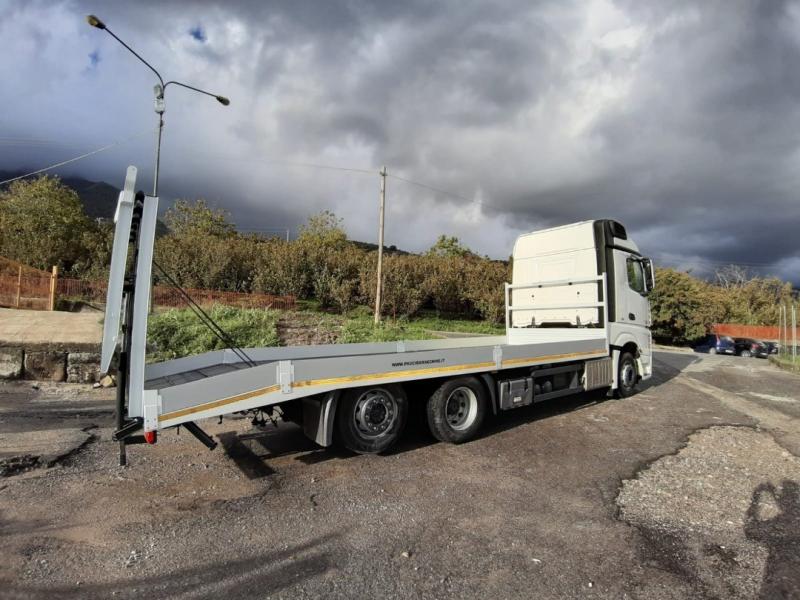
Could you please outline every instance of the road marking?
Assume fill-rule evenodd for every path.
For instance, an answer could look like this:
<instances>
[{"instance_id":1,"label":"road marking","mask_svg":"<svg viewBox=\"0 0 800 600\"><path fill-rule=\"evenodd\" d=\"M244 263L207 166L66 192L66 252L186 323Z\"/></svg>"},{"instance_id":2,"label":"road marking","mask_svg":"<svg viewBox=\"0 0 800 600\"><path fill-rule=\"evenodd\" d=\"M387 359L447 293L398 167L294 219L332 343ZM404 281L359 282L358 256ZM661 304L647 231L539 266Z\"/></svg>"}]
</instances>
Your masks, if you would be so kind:
<instances>
[{"instance_id":1,"label":"road marking","mask_svg":"<svg viewBox=\"0 0 800 600\"><path fill-rule=\"evenodd\" d=\"M679 377L678 382L695 390L713 397L732 409L742 413L755 419L760 423L770 428L795 433L800 433L800 420L794 419L779 411L765 407L741 396L713 385L702 382L690 377Z\"/></svg>"},{"instance_id":2,"label":"road marking","mask_svg":"<svg viewBox=\"0 0 800 600\"><path fill-rule=\"evenodd\" d=\"M746 392L749 394L756 397L771 401L789 403L795 403L799 401L798 399L790 397L784 396L779 396L768 394L753 392Z\"/></svg>"}]
</instances>

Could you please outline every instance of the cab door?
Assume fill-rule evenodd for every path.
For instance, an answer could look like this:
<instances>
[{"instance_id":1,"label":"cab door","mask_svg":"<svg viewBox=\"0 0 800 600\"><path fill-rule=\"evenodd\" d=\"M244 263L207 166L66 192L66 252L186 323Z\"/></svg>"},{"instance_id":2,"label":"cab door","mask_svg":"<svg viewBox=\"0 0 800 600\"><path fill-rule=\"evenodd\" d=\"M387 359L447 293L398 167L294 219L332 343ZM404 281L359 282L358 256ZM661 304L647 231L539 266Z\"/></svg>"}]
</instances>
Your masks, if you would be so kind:
<instances>
[{"instance_id":1,"label":"cab door","mask_svg":"<svg viewBox=\"0 0 800 600\"><path fill-rule=\"evenodd\" d=\"M618 324L637 326L645 328L650 327L651 321L649 303L647 299L648 287L647 270L650 266L644 264L645 259L624 250L614 249L615 293L616 300L615 317Z\"/></svg>"}]
</instances>

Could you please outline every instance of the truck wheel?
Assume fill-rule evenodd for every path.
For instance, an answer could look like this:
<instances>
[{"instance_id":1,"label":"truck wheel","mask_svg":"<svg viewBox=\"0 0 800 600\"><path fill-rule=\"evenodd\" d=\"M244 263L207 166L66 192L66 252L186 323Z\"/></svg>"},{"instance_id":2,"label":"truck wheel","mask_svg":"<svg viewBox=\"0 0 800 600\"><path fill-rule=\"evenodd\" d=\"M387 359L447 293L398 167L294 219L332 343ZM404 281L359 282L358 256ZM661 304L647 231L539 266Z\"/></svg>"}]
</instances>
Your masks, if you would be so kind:
<instances>
[{"instance_id":1,"label":"truck wheel","mask_svg":"<svg viewBox=\"0 0 800 600\"><path fill-rule=\"evenodd\" d=\"M432 395L427 402L427 418L430 431L438 440L453 443L461 443L473 438L481 426L486 410L487 402L485 389L479 380L473 377L459 377L445 381Z\"/></svg>"},{"instance_id":2,"label":"truck wheel","mask_svg":"<svg viewBox=\"0 0 800 600\"><path fill-rule=\"evenodd\" d=\"M379 453L387 450L397 441L405 425L407 412L407 399L401 385L390 384L385 386L348 389L341 397L336 412L336 429L339 441L347 448L357 453Z\"/></svg>"},{"instance_id":3,"label":"truck wheel","mask_svg":"<svg viewBox=\"0 0 800 600\"><path fill-rule=\"evenodd\" d=\"M618 368L617 381L617 387L616 394L618 398L625 398L634 394L638 378L635 360L631 353L626 352L620 355Z\"/></svg>"}]
</instances>

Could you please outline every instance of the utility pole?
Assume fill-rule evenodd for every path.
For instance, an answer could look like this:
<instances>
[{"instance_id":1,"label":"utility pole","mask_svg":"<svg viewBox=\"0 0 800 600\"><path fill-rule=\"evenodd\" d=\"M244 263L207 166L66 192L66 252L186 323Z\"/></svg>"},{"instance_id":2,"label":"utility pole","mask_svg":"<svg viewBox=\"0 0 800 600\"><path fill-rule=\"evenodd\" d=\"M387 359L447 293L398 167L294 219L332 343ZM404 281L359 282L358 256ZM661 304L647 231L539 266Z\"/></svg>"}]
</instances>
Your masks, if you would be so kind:
<instances>
[{"instance_id":1,"label":"utility pole","mask_svg":"<svg viewBox=\"0 0 800 600\"><path fill-rule=\"evenodd\" d=\"M376 325L380 322L381 316L382 274L382 265L384 237L385 192L387 171L384 165L379 173L381 177L380 190L379 230L378 243L377 280L377 284L374 321Z\"/></svg>"}]
</instances>

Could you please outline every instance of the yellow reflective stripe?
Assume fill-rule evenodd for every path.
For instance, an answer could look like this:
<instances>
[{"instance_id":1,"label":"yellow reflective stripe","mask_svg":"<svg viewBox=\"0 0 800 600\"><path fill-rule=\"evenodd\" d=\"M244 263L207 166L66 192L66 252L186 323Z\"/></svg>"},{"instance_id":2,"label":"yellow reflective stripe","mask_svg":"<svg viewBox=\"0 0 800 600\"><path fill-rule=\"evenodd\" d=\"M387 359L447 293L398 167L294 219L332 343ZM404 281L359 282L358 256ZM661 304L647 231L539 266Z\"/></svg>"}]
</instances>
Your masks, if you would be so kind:
<instances>
[{"instance_id":1,"label":"yellow reflective stripe","mask_svg":"<svg viewBox=\"0 0 800 600\"><path fill-rule=\"evenodd\" d=\"M245 393L199 405L197 406L159 415L158 420L161 422L204 411L226 405L235 402L252 398L261 395L271 393L280 389L278 384L262 388Z\"/></svg>"}]
</instances>

